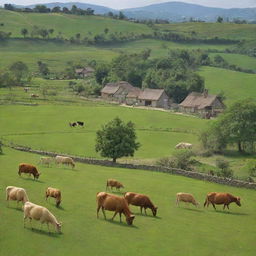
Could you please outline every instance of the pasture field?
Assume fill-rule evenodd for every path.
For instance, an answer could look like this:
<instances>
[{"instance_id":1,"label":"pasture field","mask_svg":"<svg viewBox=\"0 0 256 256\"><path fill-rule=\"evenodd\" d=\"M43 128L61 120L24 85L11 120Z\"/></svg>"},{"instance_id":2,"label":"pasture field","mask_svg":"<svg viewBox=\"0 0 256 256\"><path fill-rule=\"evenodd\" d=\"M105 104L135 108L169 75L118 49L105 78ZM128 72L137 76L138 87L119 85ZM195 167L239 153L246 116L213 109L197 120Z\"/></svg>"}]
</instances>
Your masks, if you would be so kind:
<instances>
[{"instance_id":1,"label":"pasture field","mask_svg":"<svg viewBox=\"0 0 256 256\"><path fill-rule=\"evenodd\" d=\"M214 56L219 55L223 57L227 62L239 66L237 67L242 67L242 68L254 70L256 71L256 58L244 55L238 54L237 54L219 53L210 53L209 55L213 60Z\"/></svg>"},{"instance_id":2,"label":"pasture field","mask_svg":"<svg viewBox=\"0 0 256 256\"><path fill-rule=\"evenodd\" d=\"M251 256L255 254L255 243L256 235L254 231L256 220L256 206L255 202L256 192L252 190L241 189L200 181L178 176L146 171L114 168L81 164L77 164L74 170L53 165L49 168L38 166L42 174L37 182L27 176L19 177L17 173L19 162L26 162L37 164L40 156L4 148L4 155L0 156L1 165L0 178L0 200L1 214L0 231L0 254L7 256L17 255L22 256L33 256L36 251L38 256L49 255L61 256L70 255L150 255L203 256L207 255L216 256L222 255ZM108 220L112 217L113 212L106 212L107 222L100 211L100 219L96 219L96 192L104 191L107 178L115 178L123 182L125 186L124 192L131 191L148 194L158 209L157 217L153 217L149 209L147 216L141 215L138 207L131 206L131 210L135 215L134 226L128 226L125 222L119 223L119 216L113 221ZM21 208L16 206L16 202L10 202L8 208L5 201L5 188L10 185L26 188L30 201L48 208L62 223L62 234L55 234L52 225L50 235L45 224L40 231L40 222L32 221L33 230L28 222L23 229L23 214ZM241 208L232 203L229 211L222 211L222 206L217 206L217 212L211 207L205 210L202 206L207 193L212 191L225 191L241 197ZM175 207L175 198L176 192L192 192L201 205L198 209L193 206L187 206L181 203L180 207ZM45 201L44 197L45 189L49 186L59 188L62 192L62 202L60 208L56 208L52 198Z\"/></svg>"},{"instance_id":3,"label":"pasture field","mask_svg":"<svg viewBox=\"0 0 256 256\"><path fill-rule=\"evenodd\" d=\"M251 74L224 69L211 67L201 67L199 74L204 77L205 81L205 88L207 88L211 94L217 94L222 91L226 97L225 104L228 106L238 100L248 98L255 98L256 92L256 74Z\"/></svg>"},{"instance_id":4,"label":"pasture field","mask_svg":"<svg viewBox=\"0 0 256 256\"><path fill-rule=\"evenodd\" d=\"M0 121L9 125L1 128L1 137L10 141L23 145L30 146L34 148L73 154L90 157L101 157L95 151L95 145L96 131L100 129L102 125L118 116L124 121L128 121L132 120L135 124L139 142L141 143L141 147L135 154L135 159L153 159L165 156L169 156L174 150L174 146L179 142L185 140L197 144L197 133L209 122L195 117L190 117L174 114L167 112L146 110L109 105L102 105L96 102L89 102L83 106L73 105L68 106L62 105L42 105L34 106L6 105L0 106ZM77 120L81 120L85 122L86 128L71 128L68 123ZM156 145L162 145L157 148Z\"/></svg>"},{"instance_id":5,"label":"pasture field","mask_svg":"<svg viewBox=\"0 0 256 256\"><path fill-rule=\"evenodd\" d=\"M118 53L107 49L98 48L93 46L89 47L81 45L72 45L68 43L58 43L48 42L41 40L27 40L11 40L4 43L0 45L1 58L0 59L0 69L6 68L16 61L21 61L27 64L29 68L32 72L38 71L38 67L37 62L40 61L47 63L51 72L62 72L70 66L66 63L72 61L75 63L80 63L85 66L89 61L94 60L98 62L110 62L112 58L118 56Z\"/></svg>"},{"instance_id":6,"label":"pasture field","mask_svg":"<svg viewBox=\"0 0 256 256\"><path fill-rule=\"evenodd\" d=\"M68 66L67 62L70 61L77 63L85 64L92 60L96 60L98 62L110 62L114 57L118 56L121 52L130 53L139 53L147 48L152 50L151 54L151 58L166 57L169 50L182 49L223 50L227 49L227 45L194 44L183 44L150 39L139 40L131 42L116 44L112 44L108 46L97 46L99 47L92 46L76 45L68 43L58 43L41 40L19 39L12 39L0 44L0 50L1 54L0 63L0 69L3 69L9 66L16 61L22 61L27 64L29 68L32 72L36 72L38 69L37 62L40 61L47 63L49 67L50 71L60 72L65 70ZM245 56L239 55L243 58Z\"/></svg>"},{"instance_id":7,"label":"pasture field","mask_svg":"<svg viewBox=\"0 0 256 256\"><path fill-rule=\"evenodd\" d=\"M21 29L26 28L30 33L34 25L41 28L54 29L52 37L56 37L60 31L62 37L67 38L74 37L77 33L81 33L81 39L86 36L90 38L98 34L104 34L104 29L107 28L109 29L109 33L115 33L113 32L122 33L125 31L126 33L143 34L152 34L152 29L145 25L136 23L113 19L107 17L95 16L86 16L70 15L58 13L50 13L45 14L41 13L25 13L9 11L4 10L0 8L0 22L5 24L0 30L7 32L12 32L12 37L23 37L21 34Z\"/></svg>"},{"instance_id":8,"label":"pasture field","mask_svg":"<svg viewBox=\"0 0 256 256\"><path fill-rule=\"evenodd\" d=\"M195 36L197 38L206 38L204 39L216 37L228 39L239 40L256 40L256 24L245 24L223 23L214 23L196 22L188 23L164 24L156 25L156 27L162 30L166 31L170 31L187 35L191 35L192 30L196 33Z\"/></svg>"}]
</instances>

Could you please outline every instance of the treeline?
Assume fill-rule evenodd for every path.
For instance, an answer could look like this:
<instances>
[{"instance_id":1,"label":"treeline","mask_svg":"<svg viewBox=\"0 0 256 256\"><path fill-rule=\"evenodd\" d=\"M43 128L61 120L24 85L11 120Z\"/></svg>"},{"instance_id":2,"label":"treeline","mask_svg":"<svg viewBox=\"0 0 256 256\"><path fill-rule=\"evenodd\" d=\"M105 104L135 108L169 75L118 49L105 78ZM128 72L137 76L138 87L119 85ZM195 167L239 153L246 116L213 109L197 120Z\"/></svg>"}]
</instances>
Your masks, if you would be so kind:
<instances>
[{"instance_id":1,"label":"treeline","mask_svg":"<svg viewBox=\"0 0 256 256\"><path fill-rule=\"evenodd\" d=\"M11 4L4 4L4 9L12 11L21 12L48 13L60 13L78 15L94 15L94 10L90 8L84 9L86 10L77 7L76 5L73 5L71 9L66 8L68 7L63 7L61 10L61 7L57 6L53 7L52 9L48 8L44 5L37 5L33 8L20 8L16 7Z\"/></svg>"},{"instance_id":2,"label":"treeline","mask_svg":"<svg viewBox=\"0 0 256 256\"><path fill-rule=\"evenodd\" d=\"M199 66L208 64L209 59L208 55L201 51L192 51L180 50L170 51L167 58L153 59L149 59L151 51L148 49L138 54L122 54L116 58L108 65L102 64L96 66L96 72L95 76L98 83L103 85L109 82L113 82L123 80L127 81L133 85L142 88L165 89L168 95L173 98L176 103L181 102L191 91L203 92L204 88L204 79L199 75L196 72Z\"/></svg>"},{"instance_id":3,"label":"treeline","mask_svg":"<svg viewBox=\"0 0 256 256\"><path fill-rule=\"evenodd\" d=\"M196 34L197 33L192 31L191 36L189 36L172 32L164 31L154 31L153 37L156 39L160 39L161 40L177 42L182 43L195 43L214 44L233 44L241 42L238 40L222 38L216 37L218 36L211 38L198 38L195 36Z\"/></svg>"}]
</instances>

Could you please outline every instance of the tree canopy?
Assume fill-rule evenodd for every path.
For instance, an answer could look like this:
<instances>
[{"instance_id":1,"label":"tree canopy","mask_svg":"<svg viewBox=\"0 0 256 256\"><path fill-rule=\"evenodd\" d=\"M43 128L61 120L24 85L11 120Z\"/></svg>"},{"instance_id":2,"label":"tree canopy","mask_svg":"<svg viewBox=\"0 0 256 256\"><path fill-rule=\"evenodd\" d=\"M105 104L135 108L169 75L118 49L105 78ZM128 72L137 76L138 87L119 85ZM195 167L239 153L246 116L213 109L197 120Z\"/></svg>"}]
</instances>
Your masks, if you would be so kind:
<instances>
[{"instance_id":1,"label":"tree canopy","mask_svg":"<svg viewBox=\"0 0 256 256\"><path fill-rule=\"evenodd\" d=\"M121 119L117 117L102 127L102 130L97 131L96 144L95 148L96 152L100 152L101 156L106 157L112 158L114 163L117 159L126 156L133 156L135 151L140 147L140 143L136 142L137 137L135 131L134 125L132 122L124 123Z\"/></svg>"},{"instance_id":2,"label":"tree canopy","mask_svg":"<svg viewBox=\"0 0 256 256\"><path fill-rule=\"evenodd\" d=\"M256 104L255 100L251 99L245 99L239 101L235 103L222 115L219 118L209 129L201 134L201 140L205 147L213 149L215 151L221 151L228 145L236 144L239 152L251 152L255 151L256 133Z\"/></svg>"}]
</instances>

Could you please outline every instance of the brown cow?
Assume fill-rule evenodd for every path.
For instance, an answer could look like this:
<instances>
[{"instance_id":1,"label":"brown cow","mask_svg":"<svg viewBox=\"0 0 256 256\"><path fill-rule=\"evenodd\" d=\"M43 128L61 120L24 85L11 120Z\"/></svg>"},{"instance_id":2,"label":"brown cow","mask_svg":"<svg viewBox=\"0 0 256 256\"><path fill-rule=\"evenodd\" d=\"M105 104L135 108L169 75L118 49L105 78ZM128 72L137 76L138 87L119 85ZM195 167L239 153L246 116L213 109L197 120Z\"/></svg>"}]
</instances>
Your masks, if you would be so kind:
<instances>
[{"instance_id":1,"label":"brown cow","mask_svg":"<svg viewBox=\"0 0 256 256\"><path fill-rule=\"evenodd\" d=\"M98 192L96 198L98 204L97 211L97 219L99 216L99 214L98 214L101 207L105 220L106 219L105 210L112 211L114 211L115 212L112 218L112 221L118 212L119 213L120 219L120 223L121 221L121 214L123 213L126 217L126 221L128 225L132 225L133 221L135 217L136 216L132 215L126 200L122 197L121 197L104 192Z\"/></svg>"},{"instance_id":2,"label":"brown cow","mask_svg":"<svg viewBox=\"0 0 256 256\"><path fill-rule=\"evenodd\" d=\"M30 164L22 163L19 165L19 169L18 173L21 177L21 173L29 173L31 176L31 173L34 177L35 180L35 178L38 179L41 173L39 173L36 167Z\"/></svg>"},{"instance_id":3,"label":"brown cow","mask_svg":"<svg viewBox=\"0 0 256 256\"><path fill-rule=\"evenodd\" d=\"M224 193L213 192L209 193L208 193L204 204L204 208L207 204L207 208L211 202L211 204L212 204L215 210L216 210L215 204L224 204L223 209L224 210L227 205L228 210L229 208L229 204L233 202L234 202L239 206L241 206L240 199L240 197L236 197L228 193Z\"/></svg>"},{"instance_id":4,"label":"brown cow","mask_svg":"<svg viewBox=\"0 0 256 256\"><path fill-rule=\"evenodd\" d=\"M61 202L61 191L59 189L48 187L45 193L46 200L47 200L49 196L55 198L56 202L56 205L58 208Z\"/></svg>"},{"instance_id":5,"label":"brown cow","mask_svg":"<svg viewBox=\"0 0 256 256\"><path fill-rule=\"evenodd\" d=\"M152 203L148 196L141 194L130 192L126 192L124 195L124 197L128 203L128 205L131 204L136 206L140 206L141 214L142 212L142 208L144 208L145 216L146 214L146 209L149 208L153 211L152 212L153 216L156 216L158 208Z\"/></svg>"},{"instance_id":6,"label":"brown cow","mask_svg":"<svg viewBox=\"0 0 256 256\"><path fill-rule=\"evenodd\" d=\"M113 186L114 188L115 186L117 191L117 189L120 190L120 188L124 188L123 184L119 182L116 180L112 179L108 179L107 182L106 187L106 191L110 185L112 191Z\"/></svg>"},{"instance_id":7,"label":"brown cow","mask_svg":"<svg viewBox=\"0 0 256 256\"><path fill-rule=\"evenodd\" d=\"M180 206L179 205L179 202L191 203L197 207L199 206L199 204L195 199L193 195L188 193L187 193L180 192L176 194L176 205Z\"/></svg>"}]
</instances>

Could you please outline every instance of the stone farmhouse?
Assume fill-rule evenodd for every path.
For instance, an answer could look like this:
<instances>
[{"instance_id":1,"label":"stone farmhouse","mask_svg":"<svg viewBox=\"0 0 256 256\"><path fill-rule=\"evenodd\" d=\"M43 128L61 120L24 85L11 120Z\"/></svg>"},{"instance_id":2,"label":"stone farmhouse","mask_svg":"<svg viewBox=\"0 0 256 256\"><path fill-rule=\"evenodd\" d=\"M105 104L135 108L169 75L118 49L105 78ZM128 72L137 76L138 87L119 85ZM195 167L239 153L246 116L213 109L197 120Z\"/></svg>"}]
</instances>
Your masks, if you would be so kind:
<instances>
[{"instance_id":1,"label":"stone farmhouse","mask_svg":"<svg viewBox=\"0 0 256 256\"><path fill-rule=\"evenodd\" d=\"M141 90L140 88L134 87L130 83L123 81L115 83L108 83L101 91L101 95L102 99L115 101L120 103L124 103L128 105L143 106L153 107L160 108L169 108L169 98L163 89L147 89Z\"/></svg>"},{"instance_id":2,"label":"stone farmhouse","mask_svg":"<svg viewBox=\"0 0 256 256\"><path fill-rule=\"evenodd\" d=\"M203 93L191 92L184 100L184 101L179 104L179 109L181 112L198 114L203 118L209 118L214 117L225 109L225 105L217 95L209 95L207 90L206 89Z\"/></svg>"}]
</instances>

